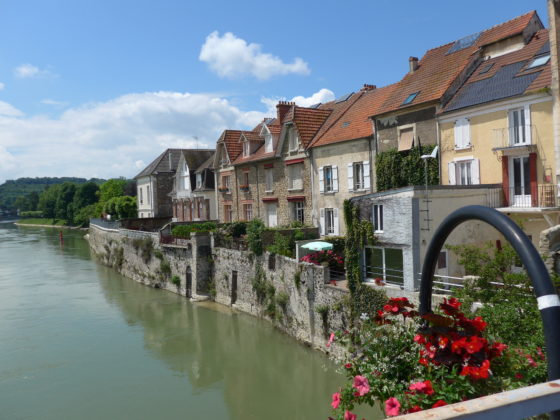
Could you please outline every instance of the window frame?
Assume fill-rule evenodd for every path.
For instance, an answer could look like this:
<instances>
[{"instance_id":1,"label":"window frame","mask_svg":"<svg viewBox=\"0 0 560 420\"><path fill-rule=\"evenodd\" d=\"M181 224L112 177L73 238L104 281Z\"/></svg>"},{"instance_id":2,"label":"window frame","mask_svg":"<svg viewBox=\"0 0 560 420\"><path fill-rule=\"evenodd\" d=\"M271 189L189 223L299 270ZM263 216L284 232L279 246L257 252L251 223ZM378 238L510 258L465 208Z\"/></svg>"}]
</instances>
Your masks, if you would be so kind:
<instances>
[{"instance_id":1,"label":"window frame","mask_svg":"<svg viewBox=\"0 0 560 420\"><path fill-rule=\"evenodd\" d=\"M265 139L265 153L269 153L273 152L273 147L272 134L268 133L264 135Z\"/></svg>"},{"instance_id":2,"label":"window frame","mask_svg":"<svg viewBox=\"0 0 560 420\"><path fill-rule=\"evenodd\" d=\"M266 193L270 193L274 191L274 175L273 168L266 168L265 171L265 191Z\"/></svg>"},{"instance_id":3,"label":"window frame","mask_svg":"<svg viewBox=\"0 0 560 420\"><path fill-rule=\"evenodd\" d=\"M288 135L288 148L289 152L293 152L298 151L299 147L299 137L296 129L293 125L289 130Z\"/></svg>"},{"instance_id":4,"label":"window frame","mask_svg":"<svg viewBox=\"0 0 560 420\"><path fill-rule=\"evenodd\" d=\"M334 192L334 178L333 167L330 165L323 167L324 193L330 193ZM330 174L330 177L327 175Z\"/></svg>"},{"instance_id":5,"label":"window frame","mask_svg":"<svg viewBox=\"0 0 560 420\"><path fill-rule=\"evenodd\" d=\"M515 147L516 146L524 146L532 144L530 124L530 107L527 105L514 108L508 110L508 126L509 146ZM514 125L517 118L518 124Z\"/></svg>"},{"instance_id":6,"label":"window frame","mask_svg":"<svg viewBox=\"0 0 560 420\"><path fill-rule=\"evenodd\" d=\"M244 219L245 221L249 221L253 219L253 204L251 203L243 203L243 211Z\"/></svg>"},{"instance_id":7,"label":"window frame","mask_svg":"<svg viewBox=\"0 0 560 420\"><path fill-rule=\"evenodd\" d=\"M384 231L384 219L383 204L373 204L372 207L372 223L374 227L374 233L383 233Z\"/></svg>"},{"instance_id":8,"label":"window frame","mask_svg":"<svg viewBox=\"0 0 560 420\"><path fill-rule=\"evenodd\" d=\"M303 163L298 163L294 164L288 166L288 191L299 190L303 190ZM299 180L300 186L295 185L295 180ZM294 177L296 170L298 177Z\"/></svg>"},{"instance_id":9,"label":"window frame","mask_svg":"<svg viewBox=\"0 0 560 420\"><path fill-rule=\"evenodd\" d=\"M325 228L324 229L325 236L327 236L334 235L335 231L335 229L334 224L335 220L334 208L325 208L324 211Z\"/></svg>"},{"instance_id":10,"label":"window frame","mask_svg":"<svg viewBox=\"0 0 560 420\"><path fill-rule=\"evenodd\" d=\"M202 175L201 173L197 173L196 176L196 187L197 189L202 188Z\"/></svg>"},{"instance_id":11,"label":"window frame","mask_svg":"<svg viewBox=\"0 0 560 420\"><path fill-rule=\"evenodd\" d=\"M305 219L305 202L303 201L296 201L292 202L292 220L294 221L298 221L302 223L304 223Z\"/></svg>"},{"instance_id":12,"label":"window frame","mask_svg":"<svg viewBox=\"0 0 560 420\"><path fill-rule=\"evenodd\" d=\"M368 249L375 250L381 250L381 257L382 267L373 267L375 268L382 269L382 280L386 283L402 286L404 285L404 252L402 248L387 247L373 246L366 246L363 251L364 271L364 278L367 280L374 280L378 277L373 277L369 275L367 253ZM387 269L387 250L392 251L399 251L401 258L400 263L402 270L391 268ZM398 277L387 273L388 270L393 272L397 272L402 273L400 277L401 281L388 280L388 276L391 277Z\"/></svg>"},{"instance_id":13,"label":"window frame","mask_svg":"<svg viewBox=\"0 0 560 420\"><path fill-rule=\"evenodd\" d=\"M243 156L245 157L249 157L250 155L250 145L248 141L244 141L243 144Z\"/></svg>"},{"instance_id":14,"label":"window frame","mask_svg":"<svg viewBox=\"0 0 560 420\"><path fill-rule=\"evenodd\" d=\"M363 162L354 162L353 165L353 189L358 191L360 190L364 190L365 188L365 170ZM357 168L361 168L361 172L357 170ZM359 178L361 173L361 184Z\"/></svg>"}]
</instances>

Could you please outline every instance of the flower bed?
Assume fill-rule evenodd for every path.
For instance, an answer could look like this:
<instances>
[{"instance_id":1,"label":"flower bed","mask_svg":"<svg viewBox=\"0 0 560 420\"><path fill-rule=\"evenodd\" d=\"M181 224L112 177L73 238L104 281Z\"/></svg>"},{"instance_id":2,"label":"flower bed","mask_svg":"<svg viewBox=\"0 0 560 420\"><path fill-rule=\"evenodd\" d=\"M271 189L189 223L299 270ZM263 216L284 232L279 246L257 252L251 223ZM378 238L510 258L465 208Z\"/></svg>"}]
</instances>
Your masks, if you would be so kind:
<instances>
[{"instance_id":1,"label":"flower bed","mask_svg":"<svg viewBox=\"0 0 560 420\"><path fill-rule=\"evenodd\" d=\"M330 250L326 251L320 251L303 256L299 261L304 262L312 263L316 265L322 265L320 264L327 261L329 268L339 271L344 271L344 261L343 257Z\"/></svg>"},{"instance_id":2,"label":"flower bed","mask_svg":"<svg viewBox=\"0 0 560 420\"><path fill-rule=\"evenodd\" d=\"M479 316L468 318L461 310L462 303L454 298L445 299L439 306L439 313L427 314L421 317L406 298L393 298L371 319L364 314L353 331L337 332L336 338L348 346L350 356L344 366L348 379L346 385L332 395L332 406L337 419L351 420L357 418L352 412L355 406L362 404L374 405L376 401L382 402L386 416L392 416L424 410L545 381L546 367L544 352L538 347L533 351L518 348L514 349L486 335L487 323Z\"/></svg>"}]
</instances>

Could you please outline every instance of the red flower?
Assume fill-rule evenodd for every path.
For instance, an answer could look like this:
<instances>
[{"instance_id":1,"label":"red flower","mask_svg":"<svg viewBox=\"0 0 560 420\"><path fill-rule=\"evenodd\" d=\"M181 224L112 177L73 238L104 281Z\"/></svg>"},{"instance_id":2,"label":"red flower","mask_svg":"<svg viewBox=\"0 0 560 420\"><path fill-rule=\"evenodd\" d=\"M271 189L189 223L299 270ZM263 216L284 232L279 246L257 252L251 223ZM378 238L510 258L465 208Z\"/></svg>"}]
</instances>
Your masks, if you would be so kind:
<instances>
[{"instance_id":1,"label":"red flower","mask_svg":"<svg viewBox=\"0 0 560 420\"><path fill-rule=\"evenodd\" d=\"M331 404L332 408L336 410L338 407L340 403L340 396L341 396L339 392L332 394L332 402Z\"/></svg>"},{"instance_id":2,"label":"red flower","mask_svg":"<svg viewBox=\"0 0 560 420\"><path fill-rule=\"evenodd\" d=\"M357 416L349 411L346 411L344 415L344 420L356 420Z\"/></svg>"},{"instance_id":3,"label":"red flower","mask_svg":"<svg viewBox=\"0 0 560 420\"><path fill-rule=\"evenodd\" d=\"M425 358L421 357L418 362L418 363L423 365L426 366L428 365L428 360Z\"/></svg>"},{"instance_id":4,"label":"red flower","mask_svg":"<svg viewBox=\"0 0 560 420\"><path fill-rule=\"evenodd\" d=\"M480 367L470 366L464 366L460 374L464 376L469 376L472 380L484 379L488 378L489 374L490 362L487 360L485 360Z\"/></svg>"},{"instance_id":5,"label":"red flower","mask_svg":"<svg viewBox=\"0 0 560 420\"><path fill-rule=\"evenodd\" d=\"M345 366L346 369L350 369L352 368L352 364L350 363L346 363Z\"/></svg>"},{"instance_id":6,"label":"red flower","mask_svg":"<svg viewBox=\"0 0 560 420\"><path fill-rule=\"evenodd\" d=\"M422 393L428 395L432 395L434 392L431 381L430 380L426 380L426 381L417 382L409 386L409 389L417 393Z\"/></svg>"},{"instance_id":7,"label":"red flower","mask_svg":"<svg viewBox=\"0 0 560 420\"><path fill-rule=\"evenodd\" d=\"M400 414L400 410L401 406L399 401L396 398L392 397L385 401L385 414L388 416L395 416Z\"/></svg>"},{"instance_id":8,"label":"red flower","mask_svg":"<svg viewBox=\"0 0 560 420\"><path fill-rule=\"evenodd\" d=\"M421 334L416 334L414 337L414 341L419 344L421 345L426 343L424 336L420 335Z\"/></svg>"},{"instance_id":9,"label":"red flower","mask_svg":"<svg viewBox=\"0 0 560 420\"><path fill-rule=\"evenodd\" d=\"M468 343L467 341L464 347L469 354L473 354L479 352L487 343L487 341L483 338L476 336L470 336Z\"/></svg>"},{"instance_id":10,"label":"red flower","mask_svg":"<svg viewBox=\"0 0 560 420\"><path fill-rule=\"evenodd\" d=\"M518 372L518 373L515 374L515 378L518 379L522 379L523 377L523 375L522 374Z\"/></svg>"},{"instance_id":11,"label":"red flower","mask_svg":"<svg viewBox=\"0 0 560 420\"><path fill-rule=\"evenodd\" d=\"M417 405L415 405L411 407L408 411L408 413L412 413L422 411L422 409Z\"/></svg>"},{"instance_id":12,"label":"red flower","mask_svg":"<svg viewBox=\"0 0 560 420\"><path fill-rule=\"evenodd\" d=\"M439 400L431 406L433 407L431 408L435 408L447 405L447 403L445 401L440 399L441 400Z\"/></svg>"}]
</instances>

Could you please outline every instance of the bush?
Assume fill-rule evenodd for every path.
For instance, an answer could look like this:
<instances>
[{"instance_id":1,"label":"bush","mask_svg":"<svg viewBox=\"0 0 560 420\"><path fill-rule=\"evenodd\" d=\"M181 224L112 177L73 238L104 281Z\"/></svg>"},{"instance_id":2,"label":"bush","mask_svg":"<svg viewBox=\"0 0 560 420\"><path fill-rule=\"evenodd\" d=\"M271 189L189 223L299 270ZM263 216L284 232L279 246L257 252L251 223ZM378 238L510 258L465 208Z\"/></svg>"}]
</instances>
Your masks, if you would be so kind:
<instances>
[{"instance_id":1,"label":"bush","mask_svg":"<svg viewBox=\"0 0 560 420\"><path fill-rule=\"evenodd\" d=\"M285 235L276 232L274 236L274 244L267 246L267 251L274 254L281 255L288 257L293 257L295 249L295 243L293 240L293 236Z\"/></svg>"},{"instance_id":2,"label":"bush","mask_svg":"<svg viewBox=\"0 0 560 420\"><path fill-rule=\"evenodd\" d=\"M330 250L326 251L318 251L314 253L303 256L300 261L314 264L319 265L324 262L328 263L329 268L339 271L344 270L344 261L343 257Z\"/></svg>"},{"instance_id":3,"label":"bush","mask_svg":"<svg viewBox=\"0 0 560 420\"><path fill-rule=\"evenodd\" d=\"M247 225L247 239L250 251L257 255L262 255L263 251L262 237L262 233L265 229L264 223L259 219L252 219Z\"/></svg>"},{"instance_id":4,"label":"bush","mask_svg":"<svg viewBox=\"0 0 560 420\"><path fill-rule=\"evenodd\" d=\"M170 263L166 260L162 259L160 263L160 271L164 274L168 276L171 274L171 268Z\"/></svg>"},{"instance_id":5,"label":"bush","mask_svg":"<svg viewBox=\"0 0 560 420\"><path fill-rule=\"evenodd\" d=\"M180 287L181 280L180 280L179 276L175 275L173 275L171 279L171 283L172 283L178 287Z\"/></svg>"},{"instance_id":6,"label":"bush","mask_svg":"<svg viewBox=\"0 0 560 420\"><path fill-rule=\"evenodd\" d=\"M284 310L286 310L287 305L289 301L289 295L285 292L279 292L276 298L276 301L280 307Z\"/></svg>"},{"instance_id":7,"label":"bush","mask_svg":"<svg viewBox=\"0 0 560 420\"><path fill-rule=\"evenodd\" d=\"M216 222L204 222L202 223L197 223L193 224L183 225L174 226L171 231L172 235L177 237L186 238L190 238L191 232L210 232L216 230L217 226Z\"/></svg>"},{"instance_id":8,"label":"bush","mask_svg":"<svg viewBox=\"0 0 560 420\"><path fill-rule=\"evenodd\" d=\"M21 211L19 214L20 217L25 218L41 218L42 216L42 211Z\"/></svg>"},{"instance_id":9,"label":"bush","mask_svg":"<svg viewBox=\"0 0 560 420\"><path fill-rule=\"evenodd\" d=\"M346 237L342 236L333 236L331 237L325 238L324 241L333 244L333 249L331 250L338 254L343 254L345 250L345 247Z\"/></svg>"}]
</instances>

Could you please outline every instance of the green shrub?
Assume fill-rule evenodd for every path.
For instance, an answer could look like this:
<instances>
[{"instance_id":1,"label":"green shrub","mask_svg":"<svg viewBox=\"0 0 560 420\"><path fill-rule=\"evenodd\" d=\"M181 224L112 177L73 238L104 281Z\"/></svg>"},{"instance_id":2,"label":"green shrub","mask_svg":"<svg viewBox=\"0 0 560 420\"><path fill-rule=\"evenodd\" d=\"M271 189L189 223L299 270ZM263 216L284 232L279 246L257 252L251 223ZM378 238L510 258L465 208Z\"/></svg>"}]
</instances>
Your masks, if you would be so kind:
<instances>
[{"instance_id":1,"label":"green shrub","mask_svg":"<svg viewBox=\"0 0 560 420\"><path fill-rule=\"evenodd\" d=\"M140 243L139 247L141 251L141 255L144 262L148 263L151 258L152 254L153 246L153 242L151 238L147 237L141 240L140 239Z\"/></svg>"},{"instance_id":2,"label":"green shrub","mask_svg":"<svg viewBox=\"0 0 560 420\"><path fill-rule=\"evenodd\" d=\"M20 217L25 218L38 218L42 217L42 211L21 211L19 214Z\"/></svg>"},{"instance_id":3,"label":"green shrub","mask_svg":"<svg viewBox=\"0 0 560 420\"><path fill-rule=\"evenodd\" d=\"M299 291L301 284L301 271L299 270L295 273L294 278L294 282L296 286L296 287Z\"/></svg>"},{"instance_id":4,"label":"green shrub","mask_svg":"<svg viewBox=\"0 0 560 420\"><path fill-rule=\"evenodd\" d=\"M289 301L289 295L285 292L279 292L276 298L276 301L280 307L284 310L285 310Z\"/></svg>"},{"instance_id":5,"label":"green shrub","mask_svg":"<svg viewBox=\"0 0 560 420\"><path fill-rule=\"evenodd\" d=\"M162 260L164 258L162 252L159 250L155 250L154 252L154 256L159 259Z\"/></svg>"},{"instance_id":6,"label":"green shrub","mask_svg":"<svg viewBox=\"0 0 560 420\"><path fill-rule=\"evenodd\" d=\"M160 263L160 271L165 275L169 276L171 273L171 268L170 264L167 260L163 259Z\"/></svg>"},{"instance_id":7,"label":"green shrub","mask_svg":"<svg viewBox=\"0 0 560 420\"><path fill-rule=\"evenodd\" d=\"M382 309L388 299L385 291L369 286L360 284L350 303L354 313L358 316L365 313L371 318L375 316L378 310Z\"/></svg>"},{"instance_id":8,"label":"green shrub","mask_svg":"<svg viewBox=\"0 0 560 420\"><path fill-rule=\"evenodd\" d=\"M274 243L267 247L267 251L274 254L281 255L288 257L293 257L295 249L295 243L292 235L284 235L276 232L274 236Z\"/></svg>"},{"instance_id":9,"label":"green shrub","mask_svg":"<svg viewBox=\"0 0 560 420\"><path fill-rule=\"evenodd\" d=\"M173 275L171 279L171 282L178 287L180 287L181 281L179 276L175 275Z\"/></svg>"},{"instance_id":10,"label":"green shrub","mask_svg":"<svg viewBox=\"0 0 560 420\"><path fill-rule=\"evenodd\" d=\"M344 236L333 236L331 237L325 238L324 241L333 244L333 251L341 256L344 252L345 248L346 237Z\"/></svg>"},{"instance_id":11,"label":"green shrub","mask_svg":"<svg viewBox=\"0 0 560 420\"><path fill-rule=\"evenodd\" d=\"M216 222L204 222L200 223L197 223L185 225L180 225L172 227L171 234L174 236L184 238L190 238L191 232L210 232L216 230L217 226Z\"/></svg>"},{"instance_id":12,"label":"green shrub","mask_svg":"<svg viewBox=\"0 0 560 420\"><path fill-rule=\"evenodd\" d=\"M250 251L257 255L262 255L263 251L262 237L262 233L265 229L264 223L259 219L252 219L247 225L247 239Z\"/></svg>"}]
</instances>

